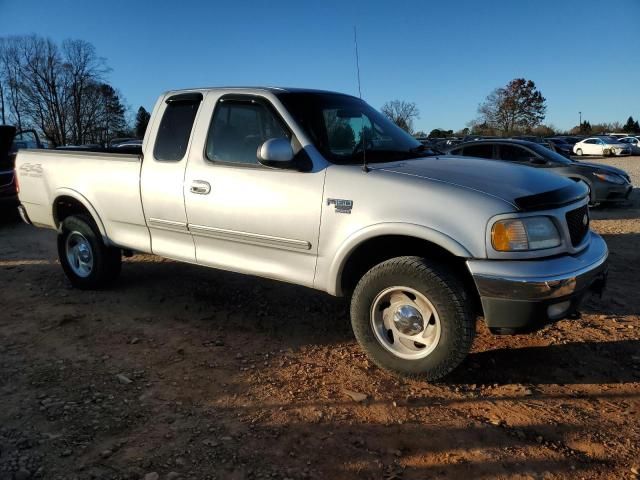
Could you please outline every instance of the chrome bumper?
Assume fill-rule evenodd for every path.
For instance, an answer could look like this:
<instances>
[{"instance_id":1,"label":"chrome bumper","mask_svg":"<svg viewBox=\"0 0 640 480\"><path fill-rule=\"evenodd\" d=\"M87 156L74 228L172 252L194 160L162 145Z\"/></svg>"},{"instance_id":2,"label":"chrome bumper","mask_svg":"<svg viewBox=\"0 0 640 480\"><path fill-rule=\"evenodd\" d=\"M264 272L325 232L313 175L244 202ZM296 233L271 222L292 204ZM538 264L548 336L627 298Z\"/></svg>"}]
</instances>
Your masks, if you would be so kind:
<instances>
[{"instance_id":1,"label":"chrome bumper","mask_svg":"<svg viewBox=\"0 0 640 480\"><path fill-rule=\"evenodd\" d=\"M482 303L487 325L505 328L521 328L539 322L561 318L577 308L584 293L590 288L602 289L606 280L608 249L603 239L597 234L590 232L589 246L577 255L565 255L548 259L512 261L468 260L467 264L477 287ZM555 305L563 305L567 308L548 309Z\"/></svg>"}]
</instances>

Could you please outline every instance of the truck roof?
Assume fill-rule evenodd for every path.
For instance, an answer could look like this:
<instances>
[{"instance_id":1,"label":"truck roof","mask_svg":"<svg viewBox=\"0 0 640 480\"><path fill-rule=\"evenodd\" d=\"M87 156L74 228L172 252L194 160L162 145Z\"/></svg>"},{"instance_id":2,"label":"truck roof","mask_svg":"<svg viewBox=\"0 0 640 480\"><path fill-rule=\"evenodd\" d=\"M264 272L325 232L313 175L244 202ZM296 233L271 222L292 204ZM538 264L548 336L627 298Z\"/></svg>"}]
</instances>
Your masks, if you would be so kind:
<instances>
[{"instance_id":1,"label":"truck roof","mask_svg":"<svg viewBox=\"0 0 640 480\"><path fill-rule=\"evenodd\" d=\"M203 87L169 90L164 95L192 92L219 91L240 91L244 93L253 93L260 92L281 93L288 92L303 93L329 94L351 96L351 95L339 92L325 90L304 88L269 86L220 86L216 87Z\"/></svg>"}]
</instances>

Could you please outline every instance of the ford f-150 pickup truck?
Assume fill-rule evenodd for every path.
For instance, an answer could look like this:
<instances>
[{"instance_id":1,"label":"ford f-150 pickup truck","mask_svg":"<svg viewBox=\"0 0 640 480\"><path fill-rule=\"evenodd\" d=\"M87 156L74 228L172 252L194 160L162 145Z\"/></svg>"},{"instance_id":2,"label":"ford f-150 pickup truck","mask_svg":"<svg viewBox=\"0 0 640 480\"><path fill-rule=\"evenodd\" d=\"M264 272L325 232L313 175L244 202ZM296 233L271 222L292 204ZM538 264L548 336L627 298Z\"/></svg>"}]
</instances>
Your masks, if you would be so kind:
<instances>
[{"instance_id":1,"label":"ford f-150 pickup truck","mask_svg":"<svg viewBox=\"0 0 640 480\"><path fill-rule=\"evenodd\" d=\"M63 151L19 151L16 164L21 214L28 223L57 230L60 263L71 283L81 289L99 288L113 281L120 272L122 253L146 252L181 261L290 282L350 298L351 323L357 340L377 365L400 374L436 380L453 370L466 356L472 343L478 313L493 332L506 333L532 329L573 313L587 290L604 288L608 250L602 238L589 230L588 188L583 184L530 167L445 155L429 150L363 101L348 95L321 91L273 88L208 88L166 92L157 100L140 154Z\"/></svg>"}]
</instances>

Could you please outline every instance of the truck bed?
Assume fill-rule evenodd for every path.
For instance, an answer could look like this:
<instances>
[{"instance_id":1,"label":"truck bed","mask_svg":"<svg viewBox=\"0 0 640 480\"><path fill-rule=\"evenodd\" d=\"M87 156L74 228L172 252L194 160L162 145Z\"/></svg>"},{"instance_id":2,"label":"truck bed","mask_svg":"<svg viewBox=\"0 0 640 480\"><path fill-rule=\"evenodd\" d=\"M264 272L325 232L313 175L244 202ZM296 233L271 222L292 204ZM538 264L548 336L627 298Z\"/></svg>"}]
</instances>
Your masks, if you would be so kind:
<instances>
[{"instance_id":1,"label":"truck bed","mask_svg":"<svg viewBox=\"0 0 640 480\"><path fill-rule=\"evenodd\" d=\"M142 163L141 155L126 153L115 153L62 150L20 150L16 158L16 171L20 189L19 198L32 222L37 225L57 229L56 207L67 200L80 202L91 212L107 242L116 245L142 251L150 251L149 233L145 222L140 194L140 171Z\"/></svg>"}]
</instances>

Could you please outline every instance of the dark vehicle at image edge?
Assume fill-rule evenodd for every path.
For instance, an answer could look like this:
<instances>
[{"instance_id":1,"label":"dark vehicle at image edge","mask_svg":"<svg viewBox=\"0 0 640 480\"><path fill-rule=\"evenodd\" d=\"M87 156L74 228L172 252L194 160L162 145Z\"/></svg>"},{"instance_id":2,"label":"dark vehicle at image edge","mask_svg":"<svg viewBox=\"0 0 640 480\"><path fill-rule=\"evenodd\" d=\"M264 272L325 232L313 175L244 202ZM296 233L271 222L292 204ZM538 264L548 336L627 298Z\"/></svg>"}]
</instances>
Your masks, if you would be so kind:
<instances>
[{"instance_id":1,"label":"dark vehicle at image edge","mask_svg":"<svg viewBox=\"0 0 640 480\"><path fill-rule=\"evenodd\" d=\"M35 130L23 130L17 131L15 127L11 125L0 125L0 208L14 208L18 206L17 186L14 169L15 157L18 149L43 148ZM32 139L24 139L28 135Z\"/></svg>"},{"instance_id":2,"label":"dark vehicle at image edge","mask_svg":"<svg viewBox=\"0 0 640 480\"><path fill-rule=\"evenodd\" d=\"M13 157L11 154L11 148L16 131L15 127L7 125L0 125L0 207L15 207L18 203L14 172Z\"/></svg>"},{"instance_id":3,"label":"dark vehicle at image edge","mask_svg":"<svg viewBox=\"0 0 640 480\"><path fill-rule=\"evenodd\" d=\"M628 173L621 169L612 166L571 160L536 143L526 141L509 139L481 140L457 145L447 151L448 154L499 160L528 165L532 167L549 169L553 172L576 181L583 181L590 187L590 203L593 205L604 202L618 202L627 200L633 188Z\"/></svg>"}]
</instances>

